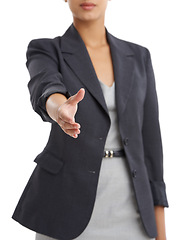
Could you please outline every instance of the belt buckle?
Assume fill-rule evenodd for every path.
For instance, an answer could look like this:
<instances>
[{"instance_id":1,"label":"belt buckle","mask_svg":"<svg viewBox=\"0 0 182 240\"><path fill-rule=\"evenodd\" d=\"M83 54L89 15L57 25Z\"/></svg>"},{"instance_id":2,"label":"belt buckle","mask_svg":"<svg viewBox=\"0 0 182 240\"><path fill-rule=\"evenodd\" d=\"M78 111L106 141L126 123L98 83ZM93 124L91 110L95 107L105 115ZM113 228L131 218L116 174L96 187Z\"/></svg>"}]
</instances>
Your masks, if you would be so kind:
<instances>
[{"instance_id":1,"label":"belt buckle","mask_svg":"<svg viewBox=\"0 0 182 240\"><path fill-rule=\"evenodd\" d=\"M105 158L113 158L113 152L114 154L113 150L108 150L110 151L106 150L105 153Z\"/></svg>"},{"instance_id":2,"label":"belt buckle","mask_svg":"<svg viewBox=\"0 0 182 240\"><path fill-rule=\"evenodd\" d=\"M108 151L110 152L110 156L108 157L113 158L113 150Z\"/></svg>"}]
</instances>

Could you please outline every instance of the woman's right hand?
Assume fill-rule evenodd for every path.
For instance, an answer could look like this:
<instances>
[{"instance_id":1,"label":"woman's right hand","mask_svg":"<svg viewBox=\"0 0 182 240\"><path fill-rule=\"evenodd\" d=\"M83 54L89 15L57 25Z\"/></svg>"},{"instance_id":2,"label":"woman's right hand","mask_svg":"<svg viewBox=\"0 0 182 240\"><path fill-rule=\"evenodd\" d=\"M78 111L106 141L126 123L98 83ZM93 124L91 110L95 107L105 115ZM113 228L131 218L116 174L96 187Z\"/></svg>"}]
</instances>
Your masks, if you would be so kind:
<instances>
[{"instance_id":1,"label":"woman's right hand","mask_svg":"<svg viewBox=\"0 0 182 240\"><path fill-rule=\"evenodd\" d=\"M80 133L80 124L75 122L75 117L78 107L78 103L83 99L85 94L85 91L82 87L76 94L72 96L58 107L56 113L55 119L64 132L74 138L77 138Z\"/></svg>"}]
</instances>

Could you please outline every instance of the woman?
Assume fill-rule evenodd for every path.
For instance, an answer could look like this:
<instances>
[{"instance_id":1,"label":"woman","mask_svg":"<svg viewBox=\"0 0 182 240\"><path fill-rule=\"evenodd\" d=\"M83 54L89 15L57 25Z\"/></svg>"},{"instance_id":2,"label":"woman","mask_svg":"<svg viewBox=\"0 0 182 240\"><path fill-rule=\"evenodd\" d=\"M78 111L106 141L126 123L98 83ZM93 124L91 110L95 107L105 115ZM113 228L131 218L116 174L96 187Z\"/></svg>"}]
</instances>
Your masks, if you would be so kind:
<instances>
[{"instance_id":1,"label":"woman","mask_svg":"<svg viewBox=\"0 0 182 240\"><path fill-rule=\"evenodd\" d=\"M29 45L27 53L27 65L31 78L28 86L30 91L33 108L44 120L53 123L49 139L45 148L35 159L37 165L25 189L13 215L14 219L28 228L37 232L36 239L41 240L59 239L64 240L79 239L93 240L122 239L129 240L156 239L161 240L165 239L164 208L168 206L163 178L162 148L158 116L158 110L154 76L148 50L138 45L120 40L111 35L104 26L105 13L108 0L95 0L91 1L77 0L67 0L73 15L73 23L63 36L52 39L41 39L32 41Z\"/></svg>"}]
</instances>

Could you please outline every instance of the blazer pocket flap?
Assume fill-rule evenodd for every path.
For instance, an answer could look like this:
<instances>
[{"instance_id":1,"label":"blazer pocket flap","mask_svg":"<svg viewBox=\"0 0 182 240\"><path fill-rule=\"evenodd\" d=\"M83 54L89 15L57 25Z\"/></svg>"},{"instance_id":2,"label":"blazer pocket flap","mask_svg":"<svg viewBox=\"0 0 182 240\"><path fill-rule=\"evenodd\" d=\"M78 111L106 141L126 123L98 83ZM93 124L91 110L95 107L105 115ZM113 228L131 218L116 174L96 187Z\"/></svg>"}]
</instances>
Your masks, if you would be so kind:
<instances>
[{"instance_id":1,"label":"blazer pocket flap","mask_svg":"<svg viewBox=\"0 0 182 240\"><path fill-rule=\"evenodd\" d=\"M35 162L42 168L49 172L53 174L57 174L59 172L63 165L63 162L57 157L50 152L46 150L45 150L37 156L34 161Z\"/></svg>"}]
</instances>

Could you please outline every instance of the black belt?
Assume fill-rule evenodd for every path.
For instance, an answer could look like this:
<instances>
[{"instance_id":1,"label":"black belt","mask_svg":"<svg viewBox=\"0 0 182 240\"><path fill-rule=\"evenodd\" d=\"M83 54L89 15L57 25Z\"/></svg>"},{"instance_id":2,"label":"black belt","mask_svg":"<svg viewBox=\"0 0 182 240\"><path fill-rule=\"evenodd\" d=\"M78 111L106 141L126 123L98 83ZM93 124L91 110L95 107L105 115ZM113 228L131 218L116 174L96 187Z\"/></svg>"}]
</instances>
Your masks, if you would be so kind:
<instances>
[{"instance_id":1,"label":"black belt","mask_svg":"<svg viewBox=\"0 0 182 240\"><path fill-rule=\"evenodd\" d=\"M125 156L125 153L123 149L118 151L109 150L105 150L103 154L103 157L106 158L120 157Z\"/></svg>"}]
</instances>

